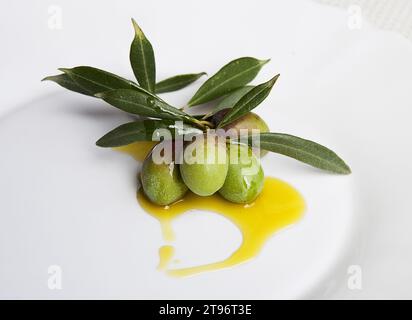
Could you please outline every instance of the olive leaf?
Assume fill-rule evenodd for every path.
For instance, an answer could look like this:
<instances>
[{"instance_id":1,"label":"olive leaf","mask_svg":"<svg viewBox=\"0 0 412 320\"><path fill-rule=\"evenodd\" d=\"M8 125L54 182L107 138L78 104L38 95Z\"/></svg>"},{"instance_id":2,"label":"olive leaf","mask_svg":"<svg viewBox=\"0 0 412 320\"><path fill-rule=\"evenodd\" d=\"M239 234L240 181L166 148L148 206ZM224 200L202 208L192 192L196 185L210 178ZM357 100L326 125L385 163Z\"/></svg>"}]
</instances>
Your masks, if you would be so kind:
<instances>
[{"instance_id":1,"label":"olive leaf","mask_svg":"<svg viewBox=\"0 0 412 320\"><path fill-rule=\"evenodd\" d=\"M350 174L351 170L347 164L333 151L315 142L291 135L279 133L260 133L258 138L251 134L248 138L248 142L251 146L288 156L317 168L340 174Z\"/></svg>"},{"instance_id":2,"label":"olive leaf","mask_svg":"<svg viewBox=\"0 0 412 320\"><path fill-rule=\"evenodd\" d=\"M99 139L95 144L101 147L120 147L138 141L152 141L154 133L157 137L157 133L162 134L160 129L165 129L169 131L173 139L176 135L195 134L201 134L202 130L190 126L185 124L180 125L173 121L165 120L154 120L148 119L146 120L139 120L123 124L109 132Z\"/></svg>"},{"instance_id":3,"label":"olive leaf","mask_svg":"<svg viewBox=\"0 0 412 320\"><path fill-rule=\"evenodd\" d=\"M57 75L51 76L46 77L40 81L52 81L69 90L86 95L93 96L90 92L86 90L81 87L75 82L66 74L61 74Z\"/></svg>"},{"instance_id":4,"label":"olive leaf","mask_svg":"<svg viewBox=\"0 0 412 320\"><path fill-rule=\"evenodd\" d=\"M151 44L148 40L143 32L134 19L132 19L135 35L130 48L130 62L135 76L137 80L141 87L142 87L150 92L155 92L156 74L155 61L154 52Z\"/></svg>"},{"instance_id":5,"label":"olive leaf","mask_svg":"<svg viewBox=\"0 0 412 320\"><path fill-rule=\"evenodd\" d=\"M102 99L111 105L124 111L130 113L143 116L164 119L179 120L199 124L198 120L190 116L184 112L169 105L162 100L142 92L130 89L117 89L95 94L95 96Z\"/></svg>"},{"instance_id":6,"label":"olive leaf","mask_svg":"<svg viewBox=\"0 0 412 320\"><path fill-rule=\"evenodd\" d=\"M106 71L92 67L86 66L80 66L69 69L67 68L59 68L59 70L65 73L76 84L88 92L92 95L102 92L115 89L129 89L144 90L138 87L138 85L133 82Z\"/></svg>"},{"instance_id":7,"label":"olive leaf","mask_svg":"<svg viewBox=\"0 0 412 320\"><path fill-rule=\"evenodd\" d=\"M223 98L213 109L213 110L204 116L204 120L212 116L218 112L224 109L232 108L244 95L254 88L254 86L244 86L234 91Z\"/></svg>"},{"instance_id":8,"label":"olive leaf","mask_svg":"<svg viewBox=\"0 0 412 320\"><path fill-rule=\"evenodd\" d=\"M272 88L276 82L280 75L278 74L270 80L255 87L245 94L240 99L227 114L226 114L218 125L218 128L221 128L236 120L249 112L253 109L257 107L269 94Z\"/></svg>"},{"instance_id":9,"label":"olive leaf","mask_svg":"<svg viewBox=\"0 0 412 320\"><path fill-rule=\"evenodd\" d=\"M223 67L214 75L205 82L198 90L188 103L189 106L193 106L208 102L225 95L238 88L244 86L254 79L264 64L270 61L268 60L260 60L250 57L244 57L237 59L230 62Z\"/></svg>"},{"instance_id":10,"label":"olive leaf","mask_svg":"<svg viewBox=\"0 0 412 320\"><path fill-rule=\"evenodd\" d=\"M207 74L204 72L200 72L202 73L190 74L183 74L168 78L157 83L155 92L158 93L162 93L176 91L185 87L189 85L197 80L202 76Z\"/></svg>"}]
</instances>

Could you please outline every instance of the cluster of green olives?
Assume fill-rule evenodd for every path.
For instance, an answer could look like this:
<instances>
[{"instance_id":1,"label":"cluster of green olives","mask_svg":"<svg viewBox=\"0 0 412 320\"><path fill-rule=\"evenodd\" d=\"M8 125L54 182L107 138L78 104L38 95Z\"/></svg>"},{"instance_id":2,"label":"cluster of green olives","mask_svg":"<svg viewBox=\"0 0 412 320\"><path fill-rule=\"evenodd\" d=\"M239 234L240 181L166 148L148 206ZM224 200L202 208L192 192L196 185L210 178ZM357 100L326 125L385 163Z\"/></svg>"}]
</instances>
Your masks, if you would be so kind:
<instances>
[{"instance_id":1,"label":"cluster of green olives","mask_svg":"<svg viewBox=\"0 0 412 320\"><path fill-rule=\"evenodd\" d=\"M231 202L243 204L249 203L255 200L263 189L264 175L258 155L255 150L244 144L232 144L212 136L212 138L196 139L180 150L176 147L174 142L170 142L173 146L173 154L169 161L157 162L154 158L162 151L158 148L164 149L164 145L156 145L148 155L142 165L141 181L144 192L150 201L158 205L169 205L181 199L189 190L200 196L209 196L217 192L224 198ZM267 132L268 128L265 122L257 115L249 113L225 129L258 129L262 132ZM217 113L217 117L222 115Z\"/></svg>"}]
</instances>

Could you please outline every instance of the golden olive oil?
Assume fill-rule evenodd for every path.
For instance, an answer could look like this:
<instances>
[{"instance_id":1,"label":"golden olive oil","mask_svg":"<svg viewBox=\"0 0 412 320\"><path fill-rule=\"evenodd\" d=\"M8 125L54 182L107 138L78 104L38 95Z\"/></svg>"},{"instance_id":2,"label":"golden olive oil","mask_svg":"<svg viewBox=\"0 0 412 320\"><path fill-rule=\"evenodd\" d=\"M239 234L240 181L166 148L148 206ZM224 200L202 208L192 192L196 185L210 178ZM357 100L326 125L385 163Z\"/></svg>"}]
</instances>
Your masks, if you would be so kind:
<instances>
[{"instance_id":1,"label":"golden olive oil","mask_svg":"<svg viewBox=\"0 0 412 320\"><path fill-rule=\"evenodd\" d=\"M146 211L160 222L164 240L169 242L173 240L175 236L172 229L172 221L177 217L193 209L212 211L230 220L242 232L242 244L225 260L188 268L172 269L166 267L172 258L174 251L170 246L164 246L159 251L160 262L159 264L166 273L172 276L188 276L200 273L231 267L247 261L259 254L266 241L277 231L298 221L302 216L305 206L303 199L297 191L285 182L272 178L266 178L263 190L259 197L252 203L245 205L231 203L217 194L207 197L202 197L190 192L182 199L171 205L162 207L152 204L139 190L137 198L140 204Z\"/></svg>"},{"instance_id":2,"label":"golden olive oil","mask_svg":"<svg viewBox=\"0 0 412 320\"><path fill-rule=\"evenodd\" d=\"M168 206L159 206L152 203L147 199L140 189L137 193L137 199L142 208L149 214L158 220L160 224L164 241L171 243L175 237L172 226L173 219L195 209L214 212L221 215L233 223L240 231L242 235L242 243L227 259L193 267L183 268L170 268L169 266L175 254L175 248L170 244L159 247L159 262L158 269L164 271L170 276L181 277L232 267L245 262L255 257L262 249L266 241L276 232L297 222L303 215L305 204L301 195L291 186L285 182L268 176L264 183L263 191L254 202L245 205L232 203L215 194L207 197L202 197L188 191L184 198ZM141 161L154 144L138 142L118 149L123 152L129 153L136 159ZM197 214L203 214L200 210Z\"/></svg>"}]
</instances>

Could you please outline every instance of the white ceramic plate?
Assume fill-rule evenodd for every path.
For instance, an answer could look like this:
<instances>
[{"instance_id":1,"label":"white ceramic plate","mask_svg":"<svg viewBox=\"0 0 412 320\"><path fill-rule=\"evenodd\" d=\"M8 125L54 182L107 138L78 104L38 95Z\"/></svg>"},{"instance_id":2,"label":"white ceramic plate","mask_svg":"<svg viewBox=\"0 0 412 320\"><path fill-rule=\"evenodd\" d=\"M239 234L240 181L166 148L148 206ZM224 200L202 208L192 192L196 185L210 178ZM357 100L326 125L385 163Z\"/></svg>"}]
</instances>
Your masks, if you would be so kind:
<instances>
[{"instance_id":1,"label":"white ceramic plate","mask_svg":"<svg viewBox=\"0 0 412 320\"><path fill-rule=\"evenodd\" d=\"M229 2L215 6L213 2L201 10L189 0L176 5L165 2L155 4L128 2L118 5L99 2L100 14L90 23L95 1L88 1L79 12L76 1L59 5L63 19L61 29L48 29L53 11L45 0L31 4L30 16L18 18L22 26L16 26L17 7L9 14L1 17L15 32L5 35L6 48L3 52L1 81L11 88L2 95L3 115L0 119L0 142L3 151L0 158L0 296L7 298L227 298L374 297L407 297L410 293L411 262L409 230L412 220L407 214L407 182L411 175L411 152L406 146L412 136L409 126L411 93L408 80L412 70L410 44L402 38L365 27L356 31L347 28L346 12L320 6L309 1ZM94 140L128 118L99 100L77 95L38 81L58 67L88 64L131 77L127 53L132 34L129 19L131 15L138 20L155 47L160 79L177 73L207 71L211 74L229 59L244 55L273 58L256 81L260 82L280 71L281 79L269 98L258 110L274 131L291 133L318 141L334 149L353 167L354 175L347 177L328 175L281 156L269 155L263 162L266 175L280 178L294 186L305 198L308 207L304 217L298 224L275 235L267 244L257 259L237 267L182 279L169 278L155 269L158 262L157 248L163 243L158 223L141 209L135 200L137 163L126 155L95 147ZM179 219L174 225L178 237L175 244L181 267L222 260L240 244L240 233L228 221L212 213L194 212ZM352 265L359 266L363 272L363 290L349 290L347 269ZM62 268L62 290L48 289L48 268L54 264ZM197 87L192 86L179 93L166 96L173 104L183 105ZM236 16L228 15L232 5L236 5ZM393 270L391 281L381 280ZM21 35L25 41L15 41Z\"/></svg>"},{"instance_id":2,"label":"white ceramic plate","mask_svg":"<svg viewBox=\"0 0 412 320\"><path fill-rule=\"evenodd\" d=\"M279 177L298 189L306 200L308 209L302 222L278 234L269 241L258 258L241 266L182 279L171 278L156 270L158 262L158 249L163 243L158 222L140 208L135 196L137 182L136 175L140 165L126 155L95 147L93 142L108 129L126 120L124 116L101 102L67 93L40 99L2 119L0 127L0 143L7 152L2 156L0 168L2 197L1 210L3 214L0 233L9 241L2 243L1 252L7 264L3 266L2 277L11 274L20 274L18 283L2 278L7 284L2 290L12 295L53 297L54 293L45 286L47 267L58 264L64 274L64 297L102 297L172 298L267 298L298 297L316 285L337 260L350 234L353 215L350 177L328 175L293 162L271 155L263 160L266 175ZM184 267L222 260L231 254L240 244L240 233L228 220L211 213L194 211L178 219L174 225L177 234L175 258L181 262L173 267Z\"/></svg>"}]
</instances>

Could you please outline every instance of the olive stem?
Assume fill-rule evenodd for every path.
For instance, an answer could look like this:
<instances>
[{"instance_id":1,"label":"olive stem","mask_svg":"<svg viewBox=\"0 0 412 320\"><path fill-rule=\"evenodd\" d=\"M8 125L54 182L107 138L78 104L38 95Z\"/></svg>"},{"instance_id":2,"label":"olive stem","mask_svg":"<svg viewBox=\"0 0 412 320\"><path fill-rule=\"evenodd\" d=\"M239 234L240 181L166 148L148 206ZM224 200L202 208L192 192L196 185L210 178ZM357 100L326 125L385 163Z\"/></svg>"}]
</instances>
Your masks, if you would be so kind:
<instances>
[{"instance_id":1,"label":"olive stem","mask_svg":"<svg viewBox=\"0 0 412 320\"><path fill-rule=\"evenodd\" d=\"M206 130L210 128L214 128L214 127L213 123L212 123L208 121L194 119L193 123L197 125L200 128L205 131Z\"/></svg>"},{"instance_id":2,"label":"olive stem","mask_svg":"<svg viewBox=\"0 0 412 320\"><path fill-rule=\"evenodd\" d=\"M210 128L214 128L214 127L213 123L206 120L202 120L199 122L205 125Z\"/></svg>"},{"instance_id":3,"label":"olive stem","mask_svg":"<svg viewBox=\"0 0 412 320\"><path fill-rule=\"evenodd\" d=\"M195 124L201 129L204 131L208 128L200 121L196 119L194 119L193 122Z\"/></svg>"}]
</instances>

